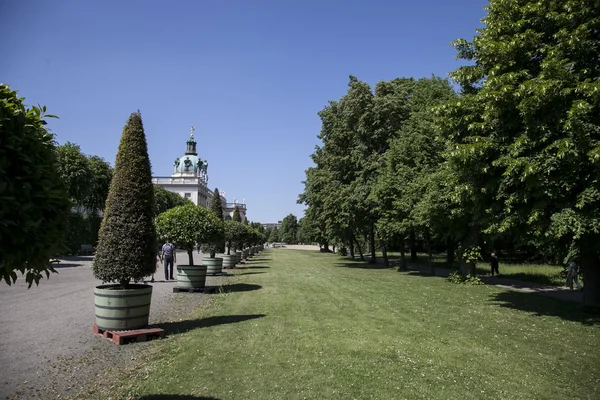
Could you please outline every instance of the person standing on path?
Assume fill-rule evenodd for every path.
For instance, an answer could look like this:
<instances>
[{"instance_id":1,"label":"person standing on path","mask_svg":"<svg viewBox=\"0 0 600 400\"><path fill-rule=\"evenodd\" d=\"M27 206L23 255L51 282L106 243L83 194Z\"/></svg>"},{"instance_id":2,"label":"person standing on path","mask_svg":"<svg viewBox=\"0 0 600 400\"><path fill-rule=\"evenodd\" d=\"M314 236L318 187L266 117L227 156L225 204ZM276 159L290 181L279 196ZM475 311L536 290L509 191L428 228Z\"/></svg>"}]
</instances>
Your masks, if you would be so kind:
<instances>
[{"instance_id":1,"label":"person standing on path","mask_svg":"<svg viewBox=\"0 0 600 400\"><path fill-rule=\"evenodd\" d=\"M499 276L499 265L497 252L494 250L491 254L491 260L490 264L491 268L491 275L493 278L495 272L497 276L498 274Z\"/></svg>"},{"instance_id":2,"label":"person standing on path","mask_svg":"<svg viewBox=\"0 0 600 400\"><path fill-rule=\"evenodd\" d=\"M567 285L571 291L572 289L573 291L573 282L574 282L579 290L582 290L582 287L578 280L579 267L575 262L574 260L571 260L568 267L567 276Z\"/></svg>"},{"instance_id":3,"label":"person standing on path","mask_svg":"<svg viewBox=\"0 0 600 400\"><path fill-rule=\"evenodd\" d=\"M176 254L175 247L171 242L166 242L162 248L162 258L164 261L164 267L165 281L170 280L168 279L174 280L173 274L173 270L174 262L176 262Z\"/></svg>"}]
</instances>

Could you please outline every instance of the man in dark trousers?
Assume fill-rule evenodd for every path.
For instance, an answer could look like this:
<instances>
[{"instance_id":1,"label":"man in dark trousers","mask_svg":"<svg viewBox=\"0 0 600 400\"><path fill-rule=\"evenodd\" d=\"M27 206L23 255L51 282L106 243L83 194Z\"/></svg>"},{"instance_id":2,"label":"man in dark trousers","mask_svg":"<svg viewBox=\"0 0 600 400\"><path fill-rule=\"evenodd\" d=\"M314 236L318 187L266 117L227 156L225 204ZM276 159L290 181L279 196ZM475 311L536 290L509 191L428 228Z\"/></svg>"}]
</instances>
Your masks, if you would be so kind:
<instances>
[{"instance_id":1,"label":"man in dark trousers","mask_svg":"<svg viewBox=\"0 0 600 400\"><path fill-rule=\"evenodd\" d=\"M496 251L494 250L491 254L491 263L490 261L491 269L491 276L493 277L495 272L498 276L499 274L499 270L498 255Z\"/></svg>"},{"instance_id":2,"label":"man in dark trousers","mask_svg":"<svg viewBox=\"0 0 600 400\"><path fill-rule=\"evenodd\" d=\"M168 279L174 280L173 274L173 270L174 262L176 262L176 250L174 245L170 242L166 242L162 248L162 257L164 261L164 267L165 281L170 280Z\"/></svg>"}]
</instances>

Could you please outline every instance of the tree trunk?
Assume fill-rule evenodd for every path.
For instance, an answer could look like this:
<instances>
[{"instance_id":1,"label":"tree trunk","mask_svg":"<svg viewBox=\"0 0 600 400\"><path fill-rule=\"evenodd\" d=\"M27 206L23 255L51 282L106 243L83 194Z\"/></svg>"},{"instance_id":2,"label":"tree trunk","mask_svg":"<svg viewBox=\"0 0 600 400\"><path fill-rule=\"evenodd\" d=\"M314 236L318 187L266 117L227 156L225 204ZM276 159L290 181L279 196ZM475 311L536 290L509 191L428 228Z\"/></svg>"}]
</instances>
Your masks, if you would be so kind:
<instances>
[{"instance_id":1,"label":"tree trunk","mask_svg":"<svg viewBox=\"0 0 600 400\"><path fill-rule=\"evenodd\" d=\"M405 248L405 244L404 240L401 240L400 245L400 260L399 271L406 271L408 270L406 260Z\"/></svg>"},{"instance_id":2,"label":"tree trunk","mask_svg":"<svg viewBox=\"0 0 600 400\"><path fill-rule=\"evenodd\" d=\"M357 240L355 236L353 234L353 238L357 246L357 247L361 261L364 261L364 255L363 255L361 247Z\"/></svg>"},{"instance_id":3,"label":"tree trunk","mask_svg":"<svg viewBox=\"0 0 600 400\"><path fill-rule=\"evenodd\" d=\"M430 234L428 228L425 233L426 237L428 254L428 263L431 275L435 275L435 271L432 259L432 242Z\"/></svg>"},{"instance_id":4,"label":"tree trunk","mask_svg":"<svg viewBox=\"0 0 600 400\"><path fill-rule=\"evenodd\" d=\"M371 258L370 263L376 263L376 256L375 241L375 237L374 226L372 222L369 227L369 245L371 254Z\"/></svg>"},{"instance_id":5,"label":"tree trunk","mask_svg":"<svg viewBox=\"0 0 600 400\"><path fill-rule=\"evenodd\" d=\"M451 268L453 266L455 258L455 245L454 240L448 237L446 240L446 261L447 265Z\"/></svg>"},{"instance_id":6,"label":"tree trunk","mask_svg":"<svg viewBox=\"0 0 600 400\"><path fill-rule=\"evenodd\" d=\"M477 246L479 242L479 226L475 224L469 224L467 231L467 235L463 242L463 251L474 246ZM460 271L464 278L467 275L475 276L476 268L476 263L467 263L461 254L460 261Z\"/></svg>"},{"instance_id":7,"label":"tree trunk","mask_svg":"<svg viewBox=\"0 0 600 400\"><path fill-rule=\"evenodd\" d=\"M354 245L352 241L353 240L350 240L349 245L349 250L351 259L354 259L355 255L354 249Z\"/></svg>"},{"instance_id":8,"label":"tree trunk","mask_svg":"<svg viewBox=\"0 0 600 400\"><path fill-rule=\"evenodd\" d=\"M329 244L328 241L325 241L323 245L324 247L324 252L330 252L329 248Z\"/></svg>"},{"instance_id":9,"label":"tree trunk","mask_svg":"<svg viewBox=\"0 0 600 400\"><path fill-rule=\"evenodd\" d=\"M417 256L416 245L416 238L413 230L411 228L411 231L409 235L409 244L411 256L411 261L416 261L418 260Z\"/></svg>"},{"instance_id":10,"label":"tree trunk","mask_svg":"<svg viewBox=\"0 0 600 400\"><path fill-rule=\"evenodd\" d=\"M231 246L231 242L230 240L227 244L227 255L230 255Z\"/></svg>"},{"instance_id":11,"label":"tree trunk","mask_svg":"<svg viewBox=\"0 0 600 400\"><path fill-rule=\"evenodd\" d=\"M384 240L383 241L379 235L379 240L381 245L384 264L387 267L389 267L389 259L388 257L386 244Z\"/></svg>"},{"instance_id":12,"label":"tree trunk","mask_svg":"<svg viewBox=\"0 0 600 400\"><path fill-rule=\"evenodd\" d=\"M189 260L189 264L190 266L194 265L193 256L193 249L188 249L187 252Z\"/></svg>"},{"instance_id":13,"label":"tree trunk","mask_svg":"<svg viewBox=\"0 0 600 400\"><path fill-rule=\"evenodd\" d=\"M596 310L600 310L600 255L594 251L587 251L583 248L580 249L581 259L580 265L581 265L583 272L583 283L584 287L583 292L583 302L584 306L592 308ZM588 250L592 246L585 246Z\"/></svg>"}]
</instances>

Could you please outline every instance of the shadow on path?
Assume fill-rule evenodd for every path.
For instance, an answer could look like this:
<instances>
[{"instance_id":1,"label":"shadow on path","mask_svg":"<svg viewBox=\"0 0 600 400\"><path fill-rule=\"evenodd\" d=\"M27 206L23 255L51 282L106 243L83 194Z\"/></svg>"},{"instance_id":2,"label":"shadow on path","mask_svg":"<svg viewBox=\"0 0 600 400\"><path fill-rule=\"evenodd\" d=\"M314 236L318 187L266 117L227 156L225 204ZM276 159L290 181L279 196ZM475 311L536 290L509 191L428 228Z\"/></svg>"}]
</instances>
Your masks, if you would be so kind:
<instances>
[{"instance_id":1,"label":"shadow on path","mask_svg":"<svg viewBox=\"0 0 600 400\"><path fill-rule=\"evenodd\" d=\"M57 269L66 268L79 267L83 266L83 264L75 263L66 263L60 262L62 263L54 263L52 264L53 268Z\"/></svg>"},{"instance_id":2,"label":"shadow on path","mask_svg":"<svg viewBox=\"0 0 600 400\"><path fill-rule=\"evenodd\" d=\"M250 291L257 290L262 288L262 286L254 284L238 283L234 283L236 284L232 284L224 285L221 287L223 292L245 292Z\"/></svg>"},{"instance_id":3,"label":"shadow on path","mask_svg":"<svg viewBox=\"0 0 600 400\"><path fill-rule=\"evenodd\" d=\"M240 322L264 317L266 314L252 314L248 315L236 315L216 316L198 319L163 323L155 326L164 329L166 334L169 335L180 333L184 333L195 329Z\"/></svg>"},{"instance_id":4,"label":"shadow on path","mask_svg":"<svg viewBox=\"0 0 600 400\"><path fill-rule=\"evenodd\" d=\"M552 316L586 325L596 325L600 324L600 315L588 312L582 309L581 305L568 301L552 298L539 296L537 292L523 292L510 290L492 295L490 300L501 307L528 312L538 316Z\"/></svg>"},{"instance_id":5,"label":"shadow on path","mask_svg":"<svg viewBox=\"0 0 600 400\"><path fill-rule=\"evenodd\" d=\"M70 261L93 261L94 257L93 255L74 255L72 256L65 256L59 257L60 260L69 262Z\"/></svg>"},{"instance_id":6,"label":"shadow on path","mask_svg":"<svg viewBox=\"0 0 600 400\"><path fill-rule=\"evenodd\" d=\"M153 395L147 395L137 398L137 400L194 400L192 399L199 400L219 400L218 398L212 397L199 396L189 395L167 394L155 394Z\"/></svg>"}]
</instances>

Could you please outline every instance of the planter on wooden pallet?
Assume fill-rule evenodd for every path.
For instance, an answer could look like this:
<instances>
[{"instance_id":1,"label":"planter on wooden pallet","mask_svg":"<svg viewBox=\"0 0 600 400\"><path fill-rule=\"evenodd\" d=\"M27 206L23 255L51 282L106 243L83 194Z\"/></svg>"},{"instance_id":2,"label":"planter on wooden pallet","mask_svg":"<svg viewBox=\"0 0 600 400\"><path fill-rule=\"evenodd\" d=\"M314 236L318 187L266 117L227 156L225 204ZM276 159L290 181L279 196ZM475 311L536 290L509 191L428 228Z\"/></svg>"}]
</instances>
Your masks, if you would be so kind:
<instances>
[{"instance_id":1,"label":"planter on wooden pallet","mask_svg":"<svg viewBox=\"0 0 600 400\"><path fill-rule=\"evenodd\" d=\"M204 288L205 286L207 271L207 265L176 265L177 273L177 283L178 287L183 288Z\"/></svg>"},{"instance_id":2,"label":"planter on wooden pallet","mask_svg":"<svg viewBox=\"0 0 600 400\"><path fill-rule=\"evenodd\" d=\"M214 275L221 274L222 272L223 262L223 258L219 257L212 258L208 257L202 258L202 260L201 264L207 267L207 275Z\"/></svg>"},{"instance_id":3,"label":"planter on wooden pallet","mask_svg":"<svg viewBox=\"0 0 600 400\"><path fill-rule=\"evenodd\" d=\"M127 330L145 328L148 324L152 290L152 286L141 284L130 284L126 290L121 285L109 284L98 286L94 288L94 295L96 322L97 327L103 330Z\"/></svg>"},{"instance_id":4,"label":"planter on wooden pallet","mask_svg":"<svg viewBox=\"0 0 600 400\"><path fill-rule=\"evenodd\" d=\"M242 258L244 259L248 259L249 255L249 250L247 249L243 249L242 252Z\"/></svg>"},{"instance_id":5,"label":"planter on wooden pallet","mask_svg":"<svg viewBox=\"0 0 600 400\"><path fill-rule=\"evenodd\" d=\"M242 259L242 252L240 251L235 251L234 253L236 257L236 264L240 264Z\"/></svg>"},{"instance_id":6,"label":"planter on wooden pallet","mask_svg":"<svg viewBox=\"0 0 600 400\"><path fill-rule=\"evenodd\" d=\"M235 254L226 255L228 254L224 254L222 255L218 255L223 259L222 263L222 267L225 269L235 268L237 257Z\"/></svg>"}]
</instances>

